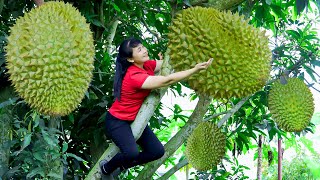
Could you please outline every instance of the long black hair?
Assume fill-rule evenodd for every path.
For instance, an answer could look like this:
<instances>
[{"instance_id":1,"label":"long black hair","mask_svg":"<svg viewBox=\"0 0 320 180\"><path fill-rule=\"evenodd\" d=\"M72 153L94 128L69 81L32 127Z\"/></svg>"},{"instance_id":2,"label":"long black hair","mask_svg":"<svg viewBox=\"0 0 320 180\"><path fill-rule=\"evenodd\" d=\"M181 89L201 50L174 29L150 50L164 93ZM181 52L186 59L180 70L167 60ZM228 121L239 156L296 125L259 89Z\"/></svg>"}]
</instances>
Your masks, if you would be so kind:
<instances>
[{"instance_id":1,"label":"long black hair","mask_svg":"<svg viewBox=\"0 0 320 180\"><path fill-rule=\"evenodd\" d=\"M116 61L115 73L114 82L113 88L114 88L114 97L120 101L121 91L123 77L125 76L127 69L133 64L126 59L131 58L132 58L133 52L132 48L134 48L141 44L141 41L137 39L133 38L129 38L129 39L124 40L119 47L119 52Z\"/></svg>"}]
</instances>

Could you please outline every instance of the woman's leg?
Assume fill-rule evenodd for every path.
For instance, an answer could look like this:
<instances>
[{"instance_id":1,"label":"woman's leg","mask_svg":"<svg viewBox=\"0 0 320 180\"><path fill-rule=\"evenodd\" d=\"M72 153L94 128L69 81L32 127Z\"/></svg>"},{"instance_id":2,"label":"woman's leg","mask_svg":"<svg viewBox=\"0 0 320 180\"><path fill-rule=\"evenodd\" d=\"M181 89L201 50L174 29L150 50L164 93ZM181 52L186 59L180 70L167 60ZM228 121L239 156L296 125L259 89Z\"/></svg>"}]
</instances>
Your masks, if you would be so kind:
<instances>
[{"instance_id":1,"label":"woman's leg","mask_svg":"<svg viewBox=\"0 0 320 180\"><path fill-rule=\"evenodd\" d=\"M139 155L133 160L135 161L130 161L123 165L124 168L129 168L134 166L143 164L156 160L160 158L164 155L165 151L163 146L156 136L152 131L149 126L146 126L140 138L138 139L137 144L139 144L143 151L139 153Z\"/></svg>"},{"instance_id":2,"label":"woman's leg","mask_svg":"<svg viewBox=\"0 0 320 180\"><path fill-rule=\"evenodd\" d=\"M107 113L107 117L105 125L106 125L106 133L120 149L120 153L119 153L110 160L107 164L103 165L103 173L106 174L113 172L116 168L120 167L124 167L138 157L139 153L138 148L131 130L130 124L131 123L126 121L120 120L114 117L109 113Z\"/></svg>"}]
</instances>

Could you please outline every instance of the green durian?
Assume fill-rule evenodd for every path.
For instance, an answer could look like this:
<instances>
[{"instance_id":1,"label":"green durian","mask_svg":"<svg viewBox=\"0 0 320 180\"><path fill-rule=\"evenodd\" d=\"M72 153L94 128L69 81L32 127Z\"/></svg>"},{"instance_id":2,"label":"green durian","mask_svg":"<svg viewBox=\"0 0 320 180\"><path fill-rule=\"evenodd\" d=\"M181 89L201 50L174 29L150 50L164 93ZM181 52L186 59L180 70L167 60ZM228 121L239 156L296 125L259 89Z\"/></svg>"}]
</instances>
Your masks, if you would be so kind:
<instances>
[{"instance_id":1,"label":"green durian","mask_svg":"<svg viewBox=\"0 0 320 180\"><path fill-rule=\"evenodd\" d=\"M188 160L191 165L196 169L200 171L205 171L211 169L219 163L220 163L225 154L226 150L225 145L226 147L226 138L225 134L221 132L219 128L214 124L210 122L202 122L197 126L189 137L188 137L186 149L185 153Z\"/></svg>"},{"instance_id":2,"label":"green durian","mask_svg":"<svg viewBox=\"0 0 320 180\"><path fill-rule=\"evenodd\" d=\"M92 33L89 26L86 22L86 19L81 15L79 11L70 4L62 2L47 2L37 8L33 9L17 20L15 24L10 30L10 34L6 48L7 67L10 78L15 89L18 93L31 107L44 114L51 115L67 115L77 107L83 98L91 80L95 53Z\"/></svg>"},{"instance_id":3,"label":"green durian","mask_svg":"<svg viewBox=\"0 0 320 180\"><path fill-rule=\"evenodd\" d=\"M268 104L270 112L277 125L285 131L290 132L299 132L306 128L309 124L311 120L312 116L314 112L314 101L313 96L310 90L303 81L297 78L289 78L286 83L282 84L279 80L275 82L272 86L268 96Z\"/></svg>"},{"instance_id":4,"label":"green durian","mask_svg":"<svg viewBox=\"0 0 320 180\"><path fill-rule=\"evenodd\" d=\"M215 98L245 97L261 89L265 84L269 76L270 70L271 52L268 46L268 39L265 35L265 32L253 27L241 16L227 12L221 12L212 8L195 7L184 10L174 18L172 24L169 28L170 32L168 34L169 41L168 45L170 58L170 63L176 72L194 67L198 63L208 61L209 58L214 58L213 62L206 71L195 74L188 79L189 86L200 93L210 95Z\"/></svg>"}]
</instances>

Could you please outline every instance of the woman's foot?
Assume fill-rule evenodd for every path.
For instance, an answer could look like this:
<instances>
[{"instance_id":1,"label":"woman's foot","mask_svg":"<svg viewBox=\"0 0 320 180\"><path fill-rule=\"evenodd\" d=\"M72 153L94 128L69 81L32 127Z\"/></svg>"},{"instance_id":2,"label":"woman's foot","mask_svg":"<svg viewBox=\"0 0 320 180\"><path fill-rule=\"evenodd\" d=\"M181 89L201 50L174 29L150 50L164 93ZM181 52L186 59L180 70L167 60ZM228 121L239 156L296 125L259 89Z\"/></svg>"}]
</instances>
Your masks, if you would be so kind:
<instances>
[{"instance_id":1,"label":"woman's foot","mask_svg":"<svg viewBox=\"0 0 320 180\"><path fill-rule=\"evenodd\" d=\"M111 172L106 171L105 166L106 163L107 165L108 161L106 160L101 160L99 164L100 170L104 178L104 179L111 180L118 179L118 177L120 174L122 170L120 169L122 168L118 168L114 170L114 171L110 173Z\"/></svg>"}]
</instances>

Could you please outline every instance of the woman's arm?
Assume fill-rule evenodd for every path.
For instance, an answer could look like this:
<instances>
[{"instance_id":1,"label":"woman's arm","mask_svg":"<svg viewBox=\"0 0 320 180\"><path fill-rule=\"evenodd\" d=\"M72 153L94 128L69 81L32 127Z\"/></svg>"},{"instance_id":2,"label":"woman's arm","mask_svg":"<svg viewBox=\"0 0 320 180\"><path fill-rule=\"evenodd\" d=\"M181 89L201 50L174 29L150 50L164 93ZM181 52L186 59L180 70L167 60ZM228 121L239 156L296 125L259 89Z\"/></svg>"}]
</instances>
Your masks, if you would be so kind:
<instances>
[{"instance_id":1,"label":"woman's arm","mask_svg":"<svg viewBox=\"0 0 320 180\"><path fill-rule=\"evenodd\" d=\"M160 70L162 66L163 60L156 60L156 67L154 71L156 73L158 73Z\"/></svg>"},{"instance_id":2,"label":"woman's arm","mask_svg":"<svg viewBox=\"0 0 320 180\"><path fill-rule=\"evenodd\" d=\"M144 89L154 89L171 85L172 84L180 81L191 76L191 75L200 71L201 70L207 69L207 67L211 64L212 60L212 58L206 62L197 64L195 67L187 70L174 73L167 76L149 76L144 82L141 88Z\"/></svg>"}]
</instances>

